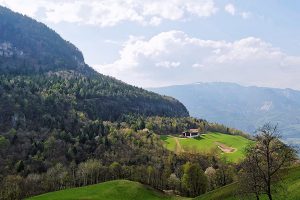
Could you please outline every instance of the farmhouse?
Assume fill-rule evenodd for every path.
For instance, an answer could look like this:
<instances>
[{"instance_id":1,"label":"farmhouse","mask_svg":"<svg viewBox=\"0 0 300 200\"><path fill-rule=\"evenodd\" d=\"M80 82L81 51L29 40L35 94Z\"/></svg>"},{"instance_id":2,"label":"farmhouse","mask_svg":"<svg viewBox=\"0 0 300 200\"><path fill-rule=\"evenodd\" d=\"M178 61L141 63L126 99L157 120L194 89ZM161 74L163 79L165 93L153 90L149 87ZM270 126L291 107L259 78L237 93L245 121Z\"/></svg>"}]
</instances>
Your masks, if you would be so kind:
<instances>
[{"instance_id":1,"label":"farmhouse","mask_svg":"<svg viewBox=\"0 0 300 200\"><path fill-rule=\"evenodd\" d=\"M191 129L188 131L182 132L182 136L185 137L191 138L198 137L200 134L198 130L199 129Z\"/></svg>"}]
</instances>

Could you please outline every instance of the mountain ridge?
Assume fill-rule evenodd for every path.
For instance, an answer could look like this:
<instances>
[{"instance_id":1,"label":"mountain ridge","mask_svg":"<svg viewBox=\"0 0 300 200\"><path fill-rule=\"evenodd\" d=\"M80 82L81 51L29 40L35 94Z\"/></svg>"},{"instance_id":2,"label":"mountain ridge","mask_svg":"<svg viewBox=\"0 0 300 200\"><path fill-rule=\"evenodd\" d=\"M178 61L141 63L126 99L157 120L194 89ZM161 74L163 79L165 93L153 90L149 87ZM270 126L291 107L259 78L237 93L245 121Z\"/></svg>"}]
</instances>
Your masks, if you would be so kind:
<instances>
[{"instance_id":1,"label":"mountain ridge","mask_svg":"<svg viewBox=\"0 0 300 200\"><path fill-rule=\"evenodd\" d=\"M159 87L148 87L146 88L150 90L153 89L165 88L179 86L183 86L204 85L220 85L224 84L229 85L241 87L252 88L260 88L280 90L288 90L293 91L300 92L300 90L287 87L288 88L280 88L264 86L249 85L245 85L233 82L213 81L215 82L195 82L191 83L183 84L168 85Z\"/></svg>"}]
</instances>

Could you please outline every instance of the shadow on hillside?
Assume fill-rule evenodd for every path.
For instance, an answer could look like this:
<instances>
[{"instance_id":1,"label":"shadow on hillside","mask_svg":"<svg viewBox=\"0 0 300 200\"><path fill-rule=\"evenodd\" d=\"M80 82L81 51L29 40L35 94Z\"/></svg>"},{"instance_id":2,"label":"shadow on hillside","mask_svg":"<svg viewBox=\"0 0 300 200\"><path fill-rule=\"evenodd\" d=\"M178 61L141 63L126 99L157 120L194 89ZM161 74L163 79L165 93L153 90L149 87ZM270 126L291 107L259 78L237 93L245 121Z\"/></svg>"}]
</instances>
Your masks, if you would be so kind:
<instances>
[{"instance_id":1,"label":"shadow on hillside","mask_svg":"<svg viewBox=\"0 0 300 200\"><path fill-rule=\"evenodd\" d=\"M200 136L193 138L190 139L201 140L206 139L204 137Z\"/></svg>"}]
</instances>

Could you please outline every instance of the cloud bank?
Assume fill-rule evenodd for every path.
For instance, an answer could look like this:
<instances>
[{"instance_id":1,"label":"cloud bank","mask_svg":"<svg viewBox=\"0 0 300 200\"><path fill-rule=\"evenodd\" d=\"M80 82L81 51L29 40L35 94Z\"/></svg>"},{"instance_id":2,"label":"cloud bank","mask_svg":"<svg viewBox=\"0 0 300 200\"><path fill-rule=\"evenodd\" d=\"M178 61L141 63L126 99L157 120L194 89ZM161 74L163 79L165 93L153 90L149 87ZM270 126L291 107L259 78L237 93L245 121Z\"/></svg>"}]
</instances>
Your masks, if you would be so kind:
<instances>
[{"instance_id":1,"label":"cloud bank","mask_svg":"<svg viewBox=\"0 0 300 200\"><path fill-rule=\"evenodd\" d=\"M300 89L299 85L300 67L300 57L288 55L279 49L264 41L258 38L251 37L245 38L231 42L227 41L203 40L199 38L193 38L181 31L171 30L173 31L163 32L148 39L137 37L130 37L128 41L123 44L123 48L120 51L120 57L112 63L103 65L94 65L99 72L116 77L128 83L140 86L149 87L205 81L214 81L235 82L247 85L259 85L275 87L291 87Z\"/></svg>"},{"instance_id":2,"label":"cloud bank","mask_svg":"<svg viewBox=\"0 0 300 200\"><path fill-rule=\"evenodd\" d=\"M64 22L84 24L106 27L114 26L122 22L127 21L138 23L142 25L148 25L157 26L164 20L168 20L172 21L179 20L184 20L188 19L192 16L202 18L209 17L215 14L218 10L213 0L168 0L168 1L152 0L74 0L0 0L0 4L27 15L54 23Z\"/></svg>"}]
</instances>

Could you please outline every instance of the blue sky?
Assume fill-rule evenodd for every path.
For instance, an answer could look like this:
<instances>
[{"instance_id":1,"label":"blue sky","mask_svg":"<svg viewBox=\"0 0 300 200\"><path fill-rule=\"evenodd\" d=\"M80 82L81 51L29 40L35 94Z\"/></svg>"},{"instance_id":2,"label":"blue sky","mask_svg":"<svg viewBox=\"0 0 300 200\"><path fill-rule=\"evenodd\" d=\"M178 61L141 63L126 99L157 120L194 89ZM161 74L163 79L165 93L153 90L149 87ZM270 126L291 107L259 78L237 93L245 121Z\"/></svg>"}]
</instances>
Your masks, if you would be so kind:
<instances>
[{"instance_id":1,"label":"blue sky","mask_svg":"<svg viewBox=\"0 0 300 200\"><path fill-rule=\"evenodd\" d=\"M239 83L243 85L251 85L300 89L300 25L300 1L284 0L242 0L238 1L216 0L171 0L167 1L149 0L44 0L0 0L0 4L27 15L45 23L82 50L87 63L102 73L113 76L128 83L144 87L151 87L198 82L207 82L218 81Z\"/></svg>"}]
</instances>

